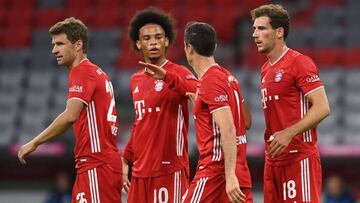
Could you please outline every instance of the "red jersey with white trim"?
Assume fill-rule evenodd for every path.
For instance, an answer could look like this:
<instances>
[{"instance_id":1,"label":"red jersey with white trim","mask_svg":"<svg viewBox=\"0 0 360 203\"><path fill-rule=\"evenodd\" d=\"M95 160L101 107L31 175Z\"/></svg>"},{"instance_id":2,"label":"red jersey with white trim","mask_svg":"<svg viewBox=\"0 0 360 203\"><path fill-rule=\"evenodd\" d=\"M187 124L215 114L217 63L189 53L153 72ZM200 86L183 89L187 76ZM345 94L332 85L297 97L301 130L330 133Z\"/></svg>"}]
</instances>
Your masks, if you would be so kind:
<instances>
[{"instance_id":1,"label":"red jersey with white trim","mask_svg":"<svg viewBox=\"0 0 360 203\"><path fill-rule=\"evenodd\" d=\"M129 141L124 150L124 157L133 163L133 176L138 177L154 177L169 174L185 168L188 173L189 168L188 151L188 143L187 139L189 122L189 118L188 97L184 94L187 92L195 92L197 81L194 75L186 68L169 61L166 61L162 66L167 72L164 81L155 79L144 74L144 69L133 74L130 81L130 88L135 111L135 119Z\"/></svg>"},{"instance_id":2,"label":"red jersey with white trim","mask_svg":"<svg viewBox=\"0 0 360 203\"><path fill-rule=\"evenodd\" d=\"M245 125L241 102L243 102L243 98L237 78L224 68L216 64L207 70L199 81L196 94L194 108L194 113L197 145L200 152L197 169L196 176L208 176L224 174L224 156L220 142L220 132L212 116L212 113L223 108L231 108L232 113L236 130L237 152L236 174L241 187L251 187L251 179L246 157L246 150L247 146Z\"/></svg>"},{"instance_id":3,"label":"red jersey with white trim","mask_svg":"<svg viewBox=\"0 0 360 203\"><path fill-rule=\"evenodd\" d=\"M110 164L115 171L121 172L121 159L119 151L116 144L116 138L118 126L117 119L117 114L116 110L112 84L106 73L97 66L86 59L77 66L70 69L68 84L69 88L68 93L68 100L75 99L80 100L87 105L81 112L79 117L73 125L76 142L74 151L77 173L80 173L104 164Z\"/></svg>"},{"instance_id":4,"label":"red jersey with white trim","mask_svg":"<svg viewBox=\"0 0 360 203\"><path fill-rule=\"evenodd\" d=\"M312 154L318 153L317 142L317 136L316 127L298 135L294 136L292 140L281 156L272 159L267 152L270 142L267 141L271 135L288 127L294 124L303 118L311 105L306 96L310 93L323 87L323 84L319 77L317 68L311 58L291 49L289 49L276 63L272 65L268 62L263 65L261 71L261 90L263 107L266 124L266 128L264 136L266 147L266 159L270 165L280 166L285 165L299 161Z\"/></svg>"}]
</instances>

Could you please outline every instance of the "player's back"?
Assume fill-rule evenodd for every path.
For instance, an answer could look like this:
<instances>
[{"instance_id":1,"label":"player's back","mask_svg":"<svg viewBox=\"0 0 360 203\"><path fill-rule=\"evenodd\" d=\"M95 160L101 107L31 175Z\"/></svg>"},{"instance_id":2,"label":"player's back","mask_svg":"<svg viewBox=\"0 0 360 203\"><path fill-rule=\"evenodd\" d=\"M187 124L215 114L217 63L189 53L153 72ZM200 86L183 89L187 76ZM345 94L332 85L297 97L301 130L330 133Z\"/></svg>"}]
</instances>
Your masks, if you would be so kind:
<instances>
[{"instance_id":1,"label":"player's back","mask_svg":"<svg viewBox=\"0 0 360 203\"><path fill-rule=\"evenodd\" d=\"M117 115L112 84L108 76L99 67L87 60L85 60L78 66L70 70L69 81L69 94L68 99L79 99L87 105L82 111L77 121L73 124L76 140L75 151L76 167L79 168L78 171L82 171L107 163L113 165L114 170L121 171L120 156L116 143L116 138L118 126Z\"/></svg>"},{"instance_id":2,"label":"player's back","mask_svg":"<svg viewBox=\"0 0 360 203\"><path fill-rule=\"evenodd\" d=\"M246 132L244 118L242 111L242 105L243 99L240 86L236 77L224 68L218 65L211 66L200 80L194 108L196 119L197 141L200 153L199 168L199 174L204 173L208 175L224 173L224 159L220 144L220 132L212 117L212 113L222 108L230 107L233 117L236 130L236 136L238 152L237 157L237 175L242 187L251 187L251 180L246 158Z\"/></svg>"}]
</instances>

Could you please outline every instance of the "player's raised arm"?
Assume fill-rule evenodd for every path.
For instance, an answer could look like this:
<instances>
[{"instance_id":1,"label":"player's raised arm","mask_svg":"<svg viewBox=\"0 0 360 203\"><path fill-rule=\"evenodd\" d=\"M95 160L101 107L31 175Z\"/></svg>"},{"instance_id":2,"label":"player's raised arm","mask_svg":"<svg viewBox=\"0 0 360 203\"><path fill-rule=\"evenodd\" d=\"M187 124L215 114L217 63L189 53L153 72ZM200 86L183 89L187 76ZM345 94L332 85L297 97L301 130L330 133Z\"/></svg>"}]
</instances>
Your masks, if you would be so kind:
<instances>
[{"instance_id":1,"label":"player's raised arm","mask_svg":"<svg viewBox=\"0 0 360 203\"><path fill-rule=\"evenodd\" d=\"M179 68L175 73L171 71L167 71L163 68L159 66L141 61L138 63L145 66L145 74L146 74L156 79L160 80L164 80L169 86L169 88L180 93L180 94L185 95L190 92L195 93L198 81L194 75L189 71L183 67Z\"/></svg>"}]
</instances>

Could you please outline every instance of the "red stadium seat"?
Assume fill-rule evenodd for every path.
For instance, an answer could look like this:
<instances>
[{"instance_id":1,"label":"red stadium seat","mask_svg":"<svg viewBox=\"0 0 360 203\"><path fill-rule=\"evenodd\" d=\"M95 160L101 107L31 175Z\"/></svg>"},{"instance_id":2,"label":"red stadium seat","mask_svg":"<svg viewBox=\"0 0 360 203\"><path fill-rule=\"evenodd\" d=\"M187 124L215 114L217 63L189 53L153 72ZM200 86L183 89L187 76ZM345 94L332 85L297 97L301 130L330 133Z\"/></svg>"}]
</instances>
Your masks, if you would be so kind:
<instances>
[{"instance_id":1,"label":"red stadium seat","mask_svg":"<svg viewBox=\"0 0 360 203\"><path fill-rule=\"evenodd\" d=\"M83 8L71 7L65 12L67 13L66 16L70 17L74 17L81 20L83 22L88 26L93 26L94 16L95 15L91 8Z\"/></svg>"},{"instance_id":2,"label":"red stadium seat","mask_svg":"<svg viewBox=\"0 0 360 203\"><path fill-rule=\"evenodd\" d=\"M85 9L92 8L93 6L94 0L67 0L67 8L70 9Z\"/></svg>"},{"instance_id":3,"label":"red stadium seat","mask_svg":"<svg viewBox=\"0 0 360 203\"><path fill-rule=\"evenodd\" d=\"M349 68L358 67L360 66L360 48L353 48L355 49L350 49L345 51L344 63L345 67Z\"/></svg>"},{"instance_id":4,"label":"red stadium seat","mask_svg":"<svg viewBox=\"0 0 360 203\"><path fill-rule=\"evenodd\" d=\"M20 0L22 1L16 0L10 0L12 1L8 1L9 5L10 8L15 9L21 10L26 9L32 8L33 10L36 6L37 0Z\"/></svg>"},{"instance_id":5,"label":"red stadium seat","mask_svg":"<svg viewBox=\"0 0 360 203\"><path fill-rule=\"evenodd\" d=\"M314 54L314 58L313 58L316 64L321 67L324 66L335 66L341 64L342 64L343 55L343 51L341 49L335 48L322 48L324 49L319 49L315 50Z\"/></svg>"},{"instance_id":6,"label":"red stadium seat","mask_svg":"<svg viewBox=\"0 0 360 203\"><path fill-rule=\"evenodd\" d=\"M228 8L230 10L233 8L237 8L242 6L242 1L236 0L212 0L214 1L213 4L214 9L219 9Z\"/></svg>"},{"instance_id":7,"label":"red stadium seat","mask_svg":"<svg viewBox=\"0 0 360 203\"><path fill-rule=\"evenodd\" d=\"M179 2L176 0L154 0L153 3L155 6L168 12L171 10L176 8L179 7Z\"/></svg>"},{"instance_id":8,"label":"red stadium seat","mask_svg":"<svg viewBox=\"0 0 360 203\"><path fill-rule=\"evenodd\" d=\"M126 5L126 2L123 1L113 0L95 0L94 4L97 9L101 9L102 10L107 9L122 8L120 7Z\"/></svg>"},{"instance_id":9,"label":"red stadium seat","mask_svg":"<svg viewBox=\"0 0 360 203\"><path fill-rule=\"evenodd\" d=\"M2 7L0 7L0 27L5 27L6 15L6 10Z\"/></svg>"},{"instance_id":10,"label":"red stadium seat","mask_svg":"<svg viewBox=\"0 0 360 203\"><path fill-rule=\"evenodd\" d=\"M210 23L212 24L217 32L219 41L222 42L229 42L233 40L235 36L236 22L237 18L237 14L236 10L232 11L229 11L225 8L218 8L216 11L217 15L213 15Z\"/></svg>"},{"instance_id":11,"label":"red stadium seat","mask_svg":"<svg viewBox=\"0 0 360 203\"><path fill-rule=\"evenodd\" d=\"M111 9L104 9L96 10L94 18L94 22L93 24L95 28L100 29L116 27L119 27L121 23L121 10L117 8L113 8Z\"/></svg>"},{"instance_id":12,"label":"red stadium seat","mask_svg":"<svg viewBox=\"0 0 360 203\"><path fill-rule=\"evenodd\" d=\"M16 25L20 27L21 26L25 26L32 25L34 21L35 11L32 9L27 8L22 10L14 9L9 10L6 12L5 23L6 26L12 26ZM20 16L22 17L19 17Z\"/></svg>"},{"instance_id":13,"label":"red stadium seat","mask_svg":"<svg viewBox=\"0 0 360 203\"><path fill-rule=\"evenodd\" d=\"M42 10L37 12L36 19L36 23L35 21L36 27L43 28L48 28L50 27L59 21L61 21L65 19L65 14L64 10L60 9L45 9L47 10Z\"/></svg>"},{"instance_id":14,"label":"red stadium seat","mask_svg":"<svg viewBox=\"0 0 360 203\"><path fill-rule=\"evenodd\" d=\"M209 23L211 19L211 18L214 14L210 9L210 8L205 6L197 9L193 7L186 7L188 8L184 10L184 20L185 22L194 21L200 21Z\"/></svg>"},{"instance_id":15,"label":"red stadium seat","mask_svg":"<svg viewBox=\"0 0 360 203\"><path fill-rule=\"evenodd\" d=\"M11 26L4 30L2 38L3 38L2 46L5 48L24 48L28 47L30 43L31 33L31 26L24 26L20 27L16 26Z\"/></svg>"},{"instance_id":16,"label":"red stadium seat","mask_svg":"<svg viewBox=\"0 0 360 203\"><path fill-rule=\"evenodd\" d=\"M138 67L138 61L142 59L140 51L138 54L131 46L131 42L128 38L127 36L123 36L121 40L121 44L120 53L118 57L117 65L119 69L129 69L133 68Z\"/></svg>"},{"instance_id":17,"label":"red stadium seat","mask_svg":"<svg viewBox=\"0 0 360 203\"><path fill-rule=\"evenodd\" d=\"M185 5L185 9L192 9L190 10L197 9L201 9L205 7L210 7L212 3L212 0L185 0L184 5Z\"/></svg>"}]
</instances>

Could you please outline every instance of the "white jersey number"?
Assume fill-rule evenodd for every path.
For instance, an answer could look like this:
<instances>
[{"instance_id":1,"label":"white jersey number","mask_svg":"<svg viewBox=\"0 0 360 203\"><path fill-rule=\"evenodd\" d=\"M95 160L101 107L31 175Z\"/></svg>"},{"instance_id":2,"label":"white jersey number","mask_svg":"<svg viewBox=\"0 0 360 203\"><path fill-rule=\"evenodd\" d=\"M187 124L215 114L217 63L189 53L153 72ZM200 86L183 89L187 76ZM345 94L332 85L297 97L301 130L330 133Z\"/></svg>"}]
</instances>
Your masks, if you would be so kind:
<instances>
[{"instance_id":1,"label":"white jersey number","mask_svg":"<svg viewBox=\"0 0 360 203\"><path fill-rule=\"evenodd\" d=\"M168 203L169 199L169 195L168 191L165 187L161 187L158 191L155 188L154 192L154 203Z\"/></svg>"},{"instance_id":2,"label":"white jersey number","mask_svg":"<svg viewBox=\"0 0 360 203\"><path fill-rule=\"evenodd\" d=\"M110 94L112 98L110 104L107 115L107 120L110 122L116 122L117 117L115 117L117 116L112 114L113 112L113 110L115 106L115 102L113 90L113 87L110 81L105 80L106 92Z\"/></svg>"},{"instance_id":3,"label":"white jersey number","mask_svg":"<svg viewBox=\"0 0 360 203\"><path fill-rule=\"evenodd\" d=\"M288 181L283 183L283 200L286 200L287 198L292 199L296 197L296 184L294 180L290 180Z\"/></svg>"}]
</instances>

